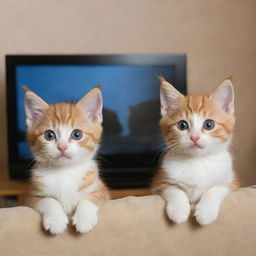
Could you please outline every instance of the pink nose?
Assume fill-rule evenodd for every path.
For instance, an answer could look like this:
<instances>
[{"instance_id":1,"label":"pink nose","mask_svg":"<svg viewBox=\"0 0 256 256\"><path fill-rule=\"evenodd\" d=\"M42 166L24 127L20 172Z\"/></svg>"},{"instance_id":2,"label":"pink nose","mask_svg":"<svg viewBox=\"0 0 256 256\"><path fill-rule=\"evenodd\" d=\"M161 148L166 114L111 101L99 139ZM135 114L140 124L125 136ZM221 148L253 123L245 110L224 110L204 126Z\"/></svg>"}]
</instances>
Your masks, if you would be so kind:
<instances>
[{"instance_id":1,"label":"pink nose","mask_svg":"<svg viewBox=\"0 0 256 256\"><path fill-rule=\"evenodd\" d=\"M59 151L64 152L67 148L67 146L65 145L60 145L57 147Z\"/></svg>"},{"instance_id":2,"label":"pink nose","mask_svg":"<svg viewBox=\"0 0 256 256\"><path fill-rule=\"evenodd\" d=\"M190 136L190 139L195 143L201 138L198 136Z\"/></svg>"}]
</instances>

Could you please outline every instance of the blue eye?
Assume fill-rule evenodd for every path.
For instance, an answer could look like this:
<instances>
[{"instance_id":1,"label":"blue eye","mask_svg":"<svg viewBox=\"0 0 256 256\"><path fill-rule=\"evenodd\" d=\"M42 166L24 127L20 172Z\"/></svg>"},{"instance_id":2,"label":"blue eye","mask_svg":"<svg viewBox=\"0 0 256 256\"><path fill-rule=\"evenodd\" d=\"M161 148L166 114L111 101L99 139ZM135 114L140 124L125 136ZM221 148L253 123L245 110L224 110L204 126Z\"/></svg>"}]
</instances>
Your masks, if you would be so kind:
<instances>
[{"instance_id":1,"label":"blue eye","mask_svg":"<svg viewBox=\"0 0 256 256\"><path fill-rule=\"evenodd\" d=\"M215 122L213 120L207 119L209 120L205 120L205 122L203 124L203 128L207 130L212 130L215 126Z\"/></svg>"},{"instance_id":2,"label":"blue eye","mask_svg":"<svg viewBox=\"0 0 256 256\"><path fill-rule=\"evenodd\" d=\"M83 134L81 130L77 129L73 130L71 134L71 138L75 140L80 140L83 136Z\"/></svg>"},{"instance_id":3,"label":"blue eye","mask_svg":"<svg viewBox=\"0 0 256 256\"><path fill-rule=\"evenodd\" d=\"M189 127L188 123L184 120L182 120L178 122L177 126L179 130L183 131L188 129Z\"/></svg>"},{"instance_id":4,"label":"blue eye","mask_svg":"<svg viewBox=\"0 0 256 256\"><path fill-rule=\"evenodd\" d=\"M50 141L56 138L56 136L53 130L46 130L44 133L44 138L48 141Z\"/></svg>"}]
</instances>

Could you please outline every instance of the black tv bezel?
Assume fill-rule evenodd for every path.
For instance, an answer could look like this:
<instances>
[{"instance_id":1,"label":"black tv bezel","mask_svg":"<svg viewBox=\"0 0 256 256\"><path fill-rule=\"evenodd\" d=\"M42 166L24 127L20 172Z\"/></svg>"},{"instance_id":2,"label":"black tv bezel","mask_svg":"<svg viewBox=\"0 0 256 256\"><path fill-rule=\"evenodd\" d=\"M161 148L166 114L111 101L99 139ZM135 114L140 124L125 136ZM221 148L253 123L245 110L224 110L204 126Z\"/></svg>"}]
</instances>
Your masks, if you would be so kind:
<instances>
[{"instance_id":1,"label":"black tv bezel","mask_svg":"<svg viewBox=\"0 0 256 256\"><path fill-rule=\"evenodd\" d=\"M6 55L6 81L7 109L8 131L8 154L9 174L12 179L29 178L29 172L30 164L25 164L24 161L19 161L17 145L18 137L16 132L17 124L17 117L16 106L13 102L13 98L16 98L16 67L22 65L141 65L145 66L150 65L165 65L174 66L175 71L173 84L183 93L187 93L186 80L186 54L116 54L94 55L29 55ZM122 166L118 164L109 168L104 169L104 161L103 164L103 170L102 174L106 177L107 182L110 187L139 187L146 186L155 169L156 161L156 152L152 153L153 154L144 155L146 163L146 159L155 159L149 165L141 166L131 165L133 166ZM109 156L107 160L111 162L114 159L125 159L127 160L136 159L136 156L129 154L124 155L117 155ZM121 173L120 169L124 169Z\"/></svg>"}]
</instances>

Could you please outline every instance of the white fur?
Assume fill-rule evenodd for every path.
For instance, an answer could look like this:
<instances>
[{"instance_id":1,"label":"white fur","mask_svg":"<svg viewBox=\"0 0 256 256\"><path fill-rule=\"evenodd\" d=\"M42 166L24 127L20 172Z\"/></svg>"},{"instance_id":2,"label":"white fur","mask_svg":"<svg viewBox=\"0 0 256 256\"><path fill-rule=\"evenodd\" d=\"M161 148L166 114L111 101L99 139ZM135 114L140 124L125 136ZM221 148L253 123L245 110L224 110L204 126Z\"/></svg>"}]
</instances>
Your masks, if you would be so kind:
<instances>
[{"instance_id":1,"label":"white fur","mask_svg":"<svg viewBox=\"0 0 256 256\"><path fill-rule=\"evenodd\" d=\"M88 232L97 224L98 220L97 211L98 213L98 208L95 204L90 201L86 200L82 200L78 205L76 209L76 211L72 219L72 223L76 226L76 230L81 233Z\"/></svg>"},{"instance_id":2,"label":"white fur","mask_svg":"<svg viewBox=\"0 0 256 256\"><path fill-rule=\"evenodd\" d=\"M199 202L196 206L195 211L195 215L197 220L199 224L204 225L210 224L211 223L216 220L216 219L218 215L221 203L226 196L228 194L229 190L227 187L223 186L217 186L210 189L204 194L203 195Z\"/></svg>"},{"instance_id":3,"label":"white fur","mask_svg":"<svg viewBox=\"0 0 256 256\"><path fill-rule=\"evenodd\" d=\"M34 172L34 176L40 177L40 181L44 184L44 188L40 193L41 196L46 196L56 198L61 204L66 214L71 214L79 201L83 199L84 193L88 193L95 190L95 185L93 184L86 189L88 190L78 191L82 184L84 175L90 171L95 170L96 164L92 161L85 160L85 162L78 165L54 168L50 169L46 168L37 168Z\"/></svg>"},{"instance_id":4,"label":"white fur","mask_svg":"<svg viewBox=\"0 0 256 256\"><path fill-rule=\"evenodd\" d=\"M43 223L43 225L45 229L50 231L50 233L55 234L59 234L63 232L65 230L68 223L68 218L64 212L62 207L60 203L56 200L52 198L44 198L37 203L36 208L42 215Z\"/></svg>"},{"instance_id":5,"label":"white fur","mask_svg":"<svg viewBox=\"0 0 256 256\"><path fill-rule=\"evenodd\" d=\"M45 229L50 231L53 234L57 234L63 232L68 222L67 219L67 215L71 215L76 210L75 214L73 218L73 222L79 232L88 232L97 222L97 206L91 202L84 200L85 195L96 190L96 184L94 183L84 190L79 191L79 187L82 185L83 177L86 173L95 169L96 165L93 160L90 161L86 160L85 162L79 165L70 166L59 168L51 169L37 168L34 172L34 176L38 176L44 185L40 192L36 195L45 197L45 199L40 200L36 207L37 210L42 214L43 220L43 225ZM85 214L84 211L88 211Z\"/></svg>"},{"instance_id":6,"label":"white fur","mask_svg":"<svg viewBox=\"0 0 256 256\"><path fill-rule=\"evenodd\" d=\"M169 218L176 223L180 223L184 222L188 219L190 212L190 206L188 198L184 191L183 191L178 188L174 187L171 187L163 191L162 195L164 199L168 202L167 205L166 212Z\"/></svg>"},{"instance_id":7,"label":"white fur","mask_svg":"<svg viewBox=\"0 0 256 256\"><path fill-rule=\"evenodd\" d=\"M224 151L214 155L198 157L172 157L168 156L164 158L163 163L163 167L167 175L170 179L178 184L183 187L187 194L191 203L197 202L203 193L208 189L214 186L230 184L233 178L232 166L231 157L228 151Z\"/></svg>"},{"instance_id":8,"label":"white fur","mask_svg":"<svg viewBox=\"0 0 256 256\"><path fill-rule=\"evenodd\" d=\"M203 225L209 224L216 219L219 211L220 204L227 194L229 190L226 185L230 184L233 179L232 159L228 149L229 144L231 139L224 143L218 139L201 132L201 129L204 121L202 117L195 113L188 122L191 129L182 132L179 142L183 150L177 152L176 154L172 151L164 156L162 166L171 184L175 186L166 190L162 194L167 202L167 213L171 220L177 223L185 221L188 217L190 208L187 202L194 203L199 202L196 208L195 215L198 222ZM190 148L193 143L190 139L191 135L200 137L198 144L203 148Z\"/></svg>"}]
</instances>

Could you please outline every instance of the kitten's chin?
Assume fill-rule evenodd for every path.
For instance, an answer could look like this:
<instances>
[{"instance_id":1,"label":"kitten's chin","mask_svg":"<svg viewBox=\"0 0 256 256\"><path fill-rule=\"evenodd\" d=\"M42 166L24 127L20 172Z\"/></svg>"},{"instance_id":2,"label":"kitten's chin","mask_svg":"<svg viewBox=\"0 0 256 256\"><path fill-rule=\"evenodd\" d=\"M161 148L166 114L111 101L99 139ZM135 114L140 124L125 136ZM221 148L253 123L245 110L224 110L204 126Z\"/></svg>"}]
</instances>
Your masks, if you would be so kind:
<instances>
[{"instance_id":1,"label":"kitten's chin","mask_svg":"<svg viewBox=\"0 0 256 256\"><path fill-rule=\"evenodd\" d=\"M214 147L207 145L209 146L199 146L201 147L193 146L186 149L185 154L189 155L193 157L200 156L205 156L214 155L227 150L227 147L222 146L220 147Z\"/></svg>"},{"instance_id":2,"label":"kitten's chin","mask_svg":"<svg viewBox=\"0 0 256 256\"><path fill-rule=\"evenodd\" d=\"M207 154L207 150L205 148L196 146L192 146L190 147L185 151L188 155L193 156L202 156Z\"/></svg>"},{"instance_id":3,"label":"kitten's chin","mask_svg":"<svg viewBox=\"0 0 256 256\"><path fill-rule=\"evenodd\" d=\"M63 155L52 157L45 158L35 157L36 161L37 162L42 165L49 167L54 167L52 168L67 166L72 166L83 163L85 161L87 161L93 158L94 157L94 153L86 153L88 154L76 155L72 156L68 155Z\"/></svg>"},{"instance_id":4,"label":"kitten's chin","mask_svg":"<svg viewBox=\"0 0 256 256\"><path fill-rule=\"evenodd\" d=\"M72 159L73 158L59 157L53 157L51 158L46 159L48 160L44 159L36 159L36 161L40 164L44 166L51 167L60 167L70 165L74 162Z\"/></svg>"},{"instance_id":5,"label":"kitten's chin","mask_svg":"<svg viewBox=\"0 0 256 256\"><path fill-rule=\"evenodd\" d=\"M58 166L59 166L76 165L93 158L94 154L89 154L90 153L86 154L69 156L65 156L63 155L54 160Z\"/></svg>"},{"instance_id":6,"label":"kitten's chin","mask_svg":"<svg viewBox=\"0 0 256 256\"><path fill-rule=\"evenodd\" d=\"M75 161L72 157L67 158L67 157L62 156L58 158L55 160L56 167L57 166L67 166L72 165L76 162Z\"/></svg>"}]
</instances>

